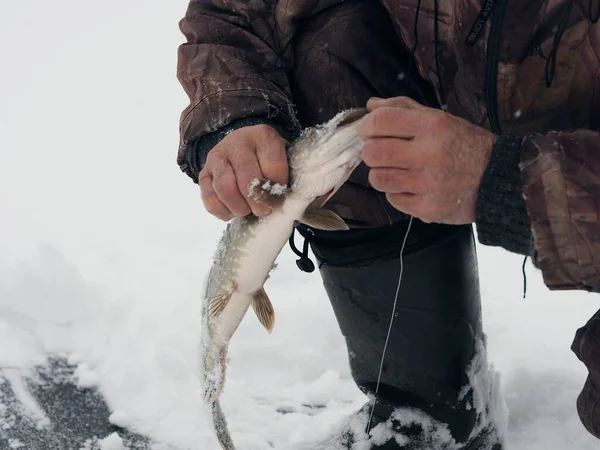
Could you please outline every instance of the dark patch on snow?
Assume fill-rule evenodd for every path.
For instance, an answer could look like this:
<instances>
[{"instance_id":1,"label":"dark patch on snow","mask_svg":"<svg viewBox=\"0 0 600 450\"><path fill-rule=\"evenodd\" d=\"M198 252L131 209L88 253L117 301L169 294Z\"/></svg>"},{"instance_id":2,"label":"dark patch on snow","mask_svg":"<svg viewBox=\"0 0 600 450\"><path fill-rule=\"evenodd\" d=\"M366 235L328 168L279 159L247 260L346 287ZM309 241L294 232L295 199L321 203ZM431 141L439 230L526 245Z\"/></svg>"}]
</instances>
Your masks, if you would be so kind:
<instances>
[{"instance_id":1,"label":"dark patch on snow","mask_svg":"<svg viewBox=\"0 0 600 450\"><path fill-rule=\"evenodd\" d=\"M6 369L0 368L0 449L55 450L78 450L82 448L93 450L100 449L100 441L116 431L123 440L123 445L132 450L152 450L157 445L146 438L130 431L119 428L109 423L108 418L111 412L100 393L94 389L80 389L74 384L74 367L69 366L64 358L50 358L46 365L19 374L29 395L34 399L49 420L45 422L33 417L30 410L20 402L7 378L8 370L13 372L17 369ZM159 447L166 450L170 447L162 445Z\"/></svg>"}]
</instances>

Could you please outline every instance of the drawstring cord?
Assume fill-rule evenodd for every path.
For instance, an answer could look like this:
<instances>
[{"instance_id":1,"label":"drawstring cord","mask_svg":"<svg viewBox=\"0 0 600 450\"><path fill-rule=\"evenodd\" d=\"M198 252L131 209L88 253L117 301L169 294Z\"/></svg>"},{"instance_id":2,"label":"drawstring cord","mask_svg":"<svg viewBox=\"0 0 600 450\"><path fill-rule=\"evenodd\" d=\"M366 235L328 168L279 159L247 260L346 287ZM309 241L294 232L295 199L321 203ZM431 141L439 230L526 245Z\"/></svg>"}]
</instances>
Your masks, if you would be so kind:
<instances>
[{"instance_id":1,"label":"drawstring cord","mask_svg":"<svg viewBox=\"0 0 600 450\"><path fill-rule=\"evenodd\" d=\"M593 13L593 6L594 0L589 0L588 5L588 11L589 17L592 23L597 23L599 19L600 21L600 4L599 4L595 13Z\"/></svg>"},{"instance_id":2,"label":"drawstring cord","mask_svg":"<svg viewBox=\"0 0 600 450\"><path fill-rule=\"evenodd\" d=\"M300 258L295 262L300 270L306 273L312 273L315 269L315 265L308 255L310 240L309 236L314 235L314 232L308 228L305 230L307 234L305 237L302 251L298 250L297 246L295 244L295 236L296 228L294 228L291 235L289 239L289 244L292 250Z\"/></svg>"},{"instance_id":3,"label":"drawstring cord","mask_svg":"<svg viewBox=\"0 0 600 450\"><path fill-rule=\"evenodd\" d=\"M545 79L547 87L551 87L556 71L557 55L560 42L565 32L568 27L573 5L573 0L569 0L563 12L563 14L555 35L553 45L545 66ZM591 5L593 0L590 0L589 11L591 16Z\"/></svg>"},{"instance_id":4,"label":"drawstring cord","mask_svg":"<svg viewBox=\"0 0 600 450\"><path fill-rule=\"evenodd\" d=\"M525 256L522 266L523 286L523 299L527 298L526 297L527 291L527 281L526 266L527 260L529 256Z\"/></svg>"}]
</instances>

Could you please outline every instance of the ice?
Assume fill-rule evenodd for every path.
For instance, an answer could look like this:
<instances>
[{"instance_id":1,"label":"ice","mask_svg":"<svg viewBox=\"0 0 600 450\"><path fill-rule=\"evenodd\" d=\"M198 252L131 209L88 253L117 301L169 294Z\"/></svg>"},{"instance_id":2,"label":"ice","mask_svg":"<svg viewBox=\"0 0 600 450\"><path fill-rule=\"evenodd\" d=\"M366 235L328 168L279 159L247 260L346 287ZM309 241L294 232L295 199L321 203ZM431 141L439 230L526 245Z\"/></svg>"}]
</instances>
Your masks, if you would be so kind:
<instances>
[{"instance_id":1,"label":"ice","mask_svg":"<svg viewBox=\"0 0 600 450\"><path fill-rule=\"evenodd\" d=\"M86 2L63 0L58 8L53 2L35 1L0 3L0 53L2 57L0 93L0 367L22 370L44 361L48 354L65 354L79 369L82 379L105 394L111 412L122 414L130 428L180 449L219 450L203 403L197 356L203 283L224 225L203 212L197 188L173 163L178 140L177 121L188 100L174 76L176 50L183 39L176 26L189 1L170 2L105 0L90 14ZM236 446L249 450L336 450L339 433L350 427L360 436L366 420L352 415L367 400L353 383L348 368L345 345L318 275L298 272L293 254L286 248L265 287L276 308L277 324L271 336L248 314L230 344L227 382L221 400ZM521 259L498 249L479 247L485 328L488 339L488 358L501 382L509 417L505 418L501 401L485 420L506 421L507 450L592 450L600 445L579 423L574 402L585 380L586 370L569 349L575 332L600 308L599 296L573 292L548 292L536 270L528 266L528 296L522 299ZM5 404L0 392L0 434L14 425L13 405ZM484 396L502 394L486 388L484 377L479 385ZM378 440L389 438L383 426L376 430ZM40 53L40 35L45 45Z\"/></svg>"}]
</instances>

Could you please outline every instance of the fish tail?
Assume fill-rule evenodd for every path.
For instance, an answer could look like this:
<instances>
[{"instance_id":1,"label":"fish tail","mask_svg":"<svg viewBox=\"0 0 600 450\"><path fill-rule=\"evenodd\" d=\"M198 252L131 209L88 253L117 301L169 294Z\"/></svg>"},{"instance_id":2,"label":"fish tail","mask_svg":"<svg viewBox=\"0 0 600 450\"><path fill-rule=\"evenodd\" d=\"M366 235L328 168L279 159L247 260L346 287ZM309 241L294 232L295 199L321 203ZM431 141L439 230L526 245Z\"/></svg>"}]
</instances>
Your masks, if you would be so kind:
<instances>
[{"instance_id":1,"label":"fish tail","mask_svg":"<svg viewBox=\"0 0 600 450\"><path fill-rule=\"evenodd\" d=\"M218 400L212 403L212 411L213 425L219 442L223 450L235 450L234 444L228 429L228 424L222 409Z\"/></svg>"}]
</instances>

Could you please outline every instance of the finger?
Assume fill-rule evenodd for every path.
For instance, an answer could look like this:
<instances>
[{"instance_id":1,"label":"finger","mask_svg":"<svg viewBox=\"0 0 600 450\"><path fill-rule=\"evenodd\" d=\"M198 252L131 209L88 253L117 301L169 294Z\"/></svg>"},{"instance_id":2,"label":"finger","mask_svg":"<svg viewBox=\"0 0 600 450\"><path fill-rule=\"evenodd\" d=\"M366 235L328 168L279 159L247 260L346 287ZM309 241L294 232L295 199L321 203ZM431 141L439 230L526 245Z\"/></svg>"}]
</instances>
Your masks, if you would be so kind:
<instances>
[{"instance_id":1,"label":"finger","mask_svg":"<svg viewBox=\"0 0 600 450\"><path fill-rule=\"evenodd\" d=\"M369 181L372 187L380 192L406 194L421 194L424 190L424 172L399 169L381 168L376 168L369 171Z\"/></svg>"},{"instance_id":2,"label":"finger","mask_svg":"<svg viewBox=\"0 0 600 450\"><path fill-rule=\"evenodd\" d=\"M264 177L270 180L283 185L287 185L288 181L289 173L286 151L286 142L272 127L266 127L262 132L262 136L258 139L256 152L261 171Z\"/></svg>"},{"instance_id":3,"label":"finger","mask_svg":"<svg viewBox=\"0 0 600 450\"><path fill-rule=\"evenodd\" d=\"M423 196L413 194L401 193L386 193L386 198L391 205L396 209L407 214L422 219L421 205L423 201Z\"/></svg>"},{"instance_id":4,"label":"finger","mask_svg":"<svg viewBox=\"0 0 600 450\"><path fill-rule=\"evenodd\" d=\"M213 170L213 184L214 190L220 201L237 217L243 217L249 214L251 210L245 198L240 192L234 170L230 163L227 161L224 165L219 165L217 169Z\"/></svg>"},{"instance_id":5,"label":"finger","mask_svg":"<svg viewBox=\"0 0 600 450\"><path fill-rule=\"evenodd\" d=\"M263 174L259 165L256 154L253 152L240 152L234 157L230 157L229 161L234 171L238 186L239 191L242 193L246 202L251 209L252 213L257 216L263 216L267 214L271 211L269 207L253 200L248 194L249 186L253 180L263 178Z\"/></svg>"},{"instance_id":6,"label":"finger","mask_svg":"<svg viewBox=\"0 0 600 450\"><path fill-rule=\"evenodd\" d=\"M414 141L398 138L375 138L364 141L362 157L364 162L370 167L383 167L405 169L413 169L421 166L421 161L423 154L415 148Z\"/></svg>"},{"instance_id":7,"label":"finger","mask_svg":"<svg viewBox=\"0 0 600 450\"><path fill-rule=\"evenodd\" d=\"M412 109L427 109L427 107L421 104L410 97L402 96L384 99L376 97L372 97L367 103L367 108L370 112L380 107L398 107Z\"/></svg>"},{"instance_id":8,"label":"finger","mask_svg":"<svg viewBox=\"0 0 600 450\"><path fill-rule=\"evenodd\" d=\"M211 214L222 220L226 221L230 220L233 216L231 212L218 198L213 188L213 178L208 171L200 171L199 182L201 193L201 197L206 210Z\"/></svg>"},{"instance_id":9,"label":"finger","mask_svg":"<svg viewBox=\"0 0 600 450\"><path fill-rule=\"evenodd\" d=\"M359 128L359 137L364 141L370 138L379 137L391 137L409 139L413 139L423 128L426 123L428 116L432 113L428 112L430 111L383 106L372 111L364 117Z\"/></svg>"}]
</instances>

